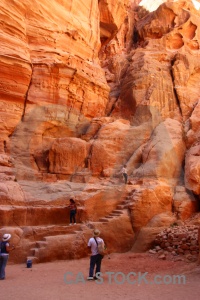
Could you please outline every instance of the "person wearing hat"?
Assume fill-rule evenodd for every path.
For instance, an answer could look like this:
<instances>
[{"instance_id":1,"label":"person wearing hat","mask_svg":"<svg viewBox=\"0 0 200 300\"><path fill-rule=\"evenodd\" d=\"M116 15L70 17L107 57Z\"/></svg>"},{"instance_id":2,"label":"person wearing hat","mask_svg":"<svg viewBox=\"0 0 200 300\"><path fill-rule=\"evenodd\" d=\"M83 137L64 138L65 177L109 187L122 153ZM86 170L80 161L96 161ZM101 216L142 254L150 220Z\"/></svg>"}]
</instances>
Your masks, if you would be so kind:
<instances>
[{"instance_id":1,"label":"person wearing hat","mask_svg":"<svg viewBox=\"0 0 200 300\"><path fill-rule=\"evenodd\" d=\"M102 255L98 253L98 243L103 243L103 247L104 246L104 242L102 238L99 237L100 233L101 232L97 229L95 229L93 233L93 237L89 239L88 244L88 248L90 248L91 252L90 260L89 275L88 280L92 280L96 279L96 276L94 276L94 269L96 265L96 267L95 274L99 272L100 272L101 267Z\"/></svg>"},{"instance_id":2,"label":"person wearing hat","mask_svg":"<svg viewBox=\"0 0 200 300\"><path fill-rule=\"evenodd\" d=\"M1 250L0 253L0 280L4 280L5 278L5 270L9 256L9 253L10 251L15 249L14 246L11 249L10 246L9 241L11 237L11 234L4 234L1 242L0 243Z\"/></svg>"}]
</instances>

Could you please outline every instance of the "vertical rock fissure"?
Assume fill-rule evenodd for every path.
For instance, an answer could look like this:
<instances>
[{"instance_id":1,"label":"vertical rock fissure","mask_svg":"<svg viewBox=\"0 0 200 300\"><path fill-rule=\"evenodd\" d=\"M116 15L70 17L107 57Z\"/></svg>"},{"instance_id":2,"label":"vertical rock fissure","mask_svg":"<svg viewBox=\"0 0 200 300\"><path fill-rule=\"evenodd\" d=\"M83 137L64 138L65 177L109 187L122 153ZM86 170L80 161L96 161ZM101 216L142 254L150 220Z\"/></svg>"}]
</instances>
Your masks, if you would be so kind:
<instances>
[{"instance_id":1,"label":"vertical rock fissure","mask_svg":"<svg viewBox=\"0 0 200 300\"><path fill-rule=\"evenodd\" d=\"M32 62L31 64L31 70L32 70L31 74L31 78L26 92L24 102L24 106L22 114L21 121L23 122L26 110L26 108L28 97L29 90L32 82L33 67Z\"/></svg>"},{"instance_id":2,"label":"vertical rock fissure","mask_svg":"<svg viewBox=\"0 0 200 300\"><path fill-rule=\"evenodd\" d=\"M170 74L171 74L172 81L174 94L176 101L177 104L181 115L182 117L183 115L179 99L175 86L174 81L175 83L175 80L173 72L173 66L175 61L175 57L171 62Z\"/></svg>"}]
</instances>

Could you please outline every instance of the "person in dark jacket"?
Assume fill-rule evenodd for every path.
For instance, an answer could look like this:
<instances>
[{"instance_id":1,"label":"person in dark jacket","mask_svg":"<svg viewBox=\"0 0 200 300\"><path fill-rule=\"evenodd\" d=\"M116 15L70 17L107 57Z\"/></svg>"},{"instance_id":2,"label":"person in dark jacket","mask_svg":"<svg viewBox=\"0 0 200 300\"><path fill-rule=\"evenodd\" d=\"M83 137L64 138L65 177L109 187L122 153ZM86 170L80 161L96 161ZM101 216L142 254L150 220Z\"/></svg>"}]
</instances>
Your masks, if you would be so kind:
<instances>
[{"instance_id":1,"label":"person in dark jacket","mask_svg":"<svg viewBox=\"0 0 200 300\"><path fill-rule=\"evenodd\" d=\"M77 207L75 201L72 199L70 199L70 205L67 207L70 208L70 224L68 225L72 225L74 221L74 224L76 224L76 219Z\"/></svg>"},{"instance_id":2,"label":"person in dark jacket","mask_svg":"<svg viewBox=\"0 0 200 300\"><path fill-rule=\"evenodd\" d=\"M4 280L5 278L5 270L9 256L9 252L14 249L15 249L13 245L11 249L9 243L11 236L11 234L4 234L1 242L0 243L1 250L0 253L0 280Z\"/></svg>"}]
</instances>

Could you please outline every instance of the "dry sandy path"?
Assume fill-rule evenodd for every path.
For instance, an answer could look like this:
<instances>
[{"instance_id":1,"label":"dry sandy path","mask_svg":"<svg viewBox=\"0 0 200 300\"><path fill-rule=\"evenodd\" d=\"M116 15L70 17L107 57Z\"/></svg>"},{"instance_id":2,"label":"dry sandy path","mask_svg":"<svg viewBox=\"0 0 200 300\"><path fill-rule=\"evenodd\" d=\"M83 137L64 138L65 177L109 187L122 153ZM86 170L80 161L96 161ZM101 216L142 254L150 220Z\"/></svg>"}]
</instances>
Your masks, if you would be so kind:
<instances>
[{"instance_id":1,"label":"dry sandy path","mask_svg":"<svg viewBox=\"0 0 200 300\"><path fill-rule=\"evenodd\" d=\"M182 261L176 262L159 260L149 254L140 254L127 253L123 254L111 254L110 258L104 257L102 264L102 271L103 275L99 285L95 281L89 282L87 281L89 262L89 257L84 259L69 261L58 261L50 263L35 264L30 270L24 265L8 265L6 271L6 280L0 281L0 300L31 300L35 299L50 300L64 300L68 299L72 300L101 299L116 300L120 299L149 300L186 300L191 299L196 300L200 299L199 285L200 275L200 268L194 263L186 263ZM174 283L168 284L164 283L158 284L154 283L156 274L159 282L163 281L174 280ZM136 276L131 275L128 281L123 282L123 276L127 275L131 272L135 272ZM173 277L173 275L181 275L183 276L179 284ZM140 282L139 272L141 272L141 276L148 272ZM105 272L114 272L111 278ZM66 272L72 272L73 276L69 274L65 276ZM69 284L66 281L72 280L74 282ZM137 280L134 284L130 284L133 280ZM76 282L77 275L80 281ZM117 273L121 271L124 275ZM184 277L187 282L183 282ZM114 280L114 275L117 282Z\"/></svg>"}]
</instances>

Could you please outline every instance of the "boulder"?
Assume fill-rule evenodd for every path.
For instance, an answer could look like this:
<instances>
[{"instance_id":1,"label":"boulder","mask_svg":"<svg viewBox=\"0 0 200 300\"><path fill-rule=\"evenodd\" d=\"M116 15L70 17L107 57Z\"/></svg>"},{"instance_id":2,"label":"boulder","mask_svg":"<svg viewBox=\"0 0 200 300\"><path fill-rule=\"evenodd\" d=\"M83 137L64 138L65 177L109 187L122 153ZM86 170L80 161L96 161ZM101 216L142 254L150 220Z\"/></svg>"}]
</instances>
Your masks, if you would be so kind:
<instances>
[{"instance_id":1,"label":"boulder","mask_svg":"<svg viewBox=\"0 0 200 300\"><path fill-rule=\"evenodd\" d=\"M200 184L199 186L200 178L200 145L196 145L196 146L191 147L188 151L186 155L185 166L185 182L186 188L193 191L196 195L200 195Z\"/></svg>"}]
</instances>

